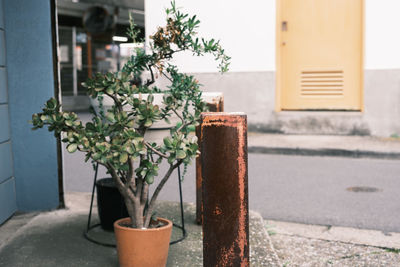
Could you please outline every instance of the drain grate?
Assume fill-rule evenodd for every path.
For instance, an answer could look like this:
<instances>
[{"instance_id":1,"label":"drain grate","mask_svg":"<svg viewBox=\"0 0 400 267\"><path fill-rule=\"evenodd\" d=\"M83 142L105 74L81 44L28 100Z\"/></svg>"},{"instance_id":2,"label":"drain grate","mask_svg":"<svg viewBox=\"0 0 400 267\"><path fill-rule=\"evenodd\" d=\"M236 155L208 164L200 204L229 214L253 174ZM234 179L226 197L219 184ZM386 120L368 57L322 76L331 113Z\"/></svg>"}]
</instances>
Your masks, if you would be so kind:
<instances>
[{"instance_id":1,"label":"drain grate","mask_svg":"<svg viewBox=\"0 0 400 267\"><path fill-rule=\"evenodd\" d=\"M374 187L360 186L353 186L355 187L350 187L346 188L347 191L354 192L362 192L362 193L364 192L369 193L383 191L379 189Z\"/></svg>"}]
</instances>

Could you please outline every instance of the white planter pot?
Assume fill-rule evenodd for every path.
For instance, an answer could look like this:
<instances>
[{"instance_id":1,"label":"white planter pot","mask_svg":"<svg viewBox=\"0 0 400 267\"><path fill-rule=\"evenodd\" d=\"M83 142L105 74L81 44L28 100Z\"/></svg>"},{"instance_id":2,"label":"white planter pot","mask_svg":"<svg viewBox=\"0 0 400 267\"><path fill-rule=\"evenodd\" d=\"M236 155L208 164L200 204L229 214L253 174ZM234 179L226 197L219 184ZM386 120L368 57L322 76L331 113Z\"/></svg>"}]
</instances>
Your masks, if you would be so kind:
<instances>
[{"instance_id":1,"label":"white planter pot","mask_svg":"<svg viewBox=\"0 0 400 267\"><path fill-rule=\"evenodd\" d=\"M163 138L164 137L169 134L168 132L170 128L174 126L178 121L179 123L179 119L174 113L168 118L171 123L169 124L164 121L159 121L154 123L149 129L146 133L145 138L147 140L150 142L154 142L158 143L162 142ZM220 92L202 92L202 98L204 102L211 104L215 104L220 103L223 99L223 94ZM113 99L108 96L104 96L103 101L103 111L106 113L114 104ZM163 102L163 98L164 94L160 93L155 93L157 94L153 94L154 98L153 104L157 105L162 109L164 105ZM97 114L100 112L98 99L91 98L91 104L95 110ZM147 100L148 94L135 94L134 96L139 98L140 97ZM131 106L127 105L123 107L125 111L129 111Z\"/></svg>"}]
</instances>

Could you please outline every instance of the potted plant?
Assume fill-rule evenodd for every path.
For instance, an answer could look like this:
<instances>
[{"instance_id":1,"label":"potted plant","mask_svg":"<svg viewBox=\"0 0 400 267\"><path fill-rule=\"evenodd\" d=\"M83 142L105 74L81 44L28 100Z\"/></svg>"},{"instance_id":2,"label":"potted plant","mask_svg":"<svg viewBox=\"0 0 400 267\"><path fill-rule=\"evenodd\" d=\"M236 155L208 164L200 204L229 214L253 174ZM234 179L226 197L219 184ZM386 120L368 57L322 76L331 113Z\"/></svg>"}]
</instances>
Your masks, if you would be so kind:
<instances>
[{"instance_id":1,"label":"potted plant","mask_svg":"<svg viewBox=\"0 0 400 267\"><path fill-rule=\"evenodd\" d=\"M86 161L91 160L104 166L115 182L120 193L123 197L129 216L114 223L120 266L165 266L167 257L172 225L170 221L160 218L152 218L157 197L174 170L182 164L187 165L198 153L197 138L193 134L201 113L207 107L201 98L200 85L194 77L180 72L170 61L175 54L182 51L188 51L197 56L209 53L218 61L221 72L227 71L230 59L224 52L218 41L198 38L196 32L200 23L196 16L190 17L177 9L173 1L170 8L166 9L167 17L166 26L160 27L150 38L150 47L148 51L138 49L119 72L96 75L84 84L90 97L95 98L110 97L114 103L105 113L94 114L91 122L84 124L80 121L75 113L62 111L59 103L53 98L47 101L41 113L33 114L32 118L33 130L48 126L48 130L54 132L56 137L63 133L62 141L66 143L68 152L82 151L86 154ZM146 140L145 135L149 128L158 121L168 122L173 114L180 119L166 134L160 143ZM163 76L171 82L166 89L162 90L152 85L157 77ZM147 70L150 78L136 86L132 81ZM132 20L128 35L136 42L138 32ZM169 169L158 178L159 166L162 161L168 161ZM163 93L162 105L154 104L154 93ZM152 196L149 195L149 185L157 184Z\"/></svg>"}]
</instances>

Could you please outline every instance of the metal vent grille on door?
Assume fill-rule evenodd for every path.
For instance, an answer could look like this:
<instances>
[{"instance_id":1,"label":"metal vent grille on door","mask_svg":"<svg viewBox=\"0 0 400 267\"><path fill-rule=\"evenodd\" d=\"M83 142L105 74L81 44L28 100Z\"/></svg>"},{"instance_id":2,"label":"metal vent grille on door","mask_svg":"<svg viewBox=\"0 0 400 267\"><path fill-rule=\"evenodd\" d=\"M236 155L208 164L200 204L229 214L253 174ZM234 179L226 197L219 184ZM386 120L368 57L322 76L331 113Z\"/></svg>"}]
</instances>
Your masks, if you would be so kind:
<instances>
[{"instance_id":1,"label":"metal vent grille on door","mask_svg":"<svg viewBox=\"0 0 400 267\"><path fill-rule=\"evenodd\" d=\"M300 90L301 96L308 97L318 97L343 96L344 79L343 70L327 70L325 71L301 71Z\"/></svg>"}]
</instances>

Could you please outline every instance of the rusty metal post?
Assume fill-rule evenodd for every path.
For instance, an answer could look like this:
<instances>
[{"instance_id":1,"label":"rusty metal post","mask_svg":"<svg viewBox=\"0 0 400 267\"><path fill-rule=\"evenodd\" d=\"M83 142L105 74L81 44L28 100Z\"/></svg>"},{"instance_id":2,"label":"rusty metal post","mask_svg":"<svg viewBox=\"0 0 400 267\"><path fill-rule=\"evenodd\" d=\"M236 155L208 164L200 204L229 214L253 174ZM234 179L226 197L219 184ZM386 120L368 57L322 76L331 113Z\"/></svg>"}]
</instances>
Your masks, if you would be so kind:
<instances>
[{"instance_id":1,"label":"rusty metal post","mask_svg":"<svg viewBox=\"0 0 400 267\"><path fill-rule=\"evenodd\" d=\"M200 134L202 138L201 148L202 152L201 156L202 164L202 191L203 213L203 267L249 266L249 227L248 204L248 183L247 160L247 116L242 113L202 113Z\"/></svg>"},{"instance_id":2,"label":"rusty metal post","mask_svg":"<svg viewBox=\"0 0 400 267\"><path fill-rule=\"evenodd\" d=\"M202 224L202 193L201 186L202 182L201 165L201 160L199 156L196 159L196 221L198 224ZM206 102L210 112L224 112L224 102L222 93L215 93L211 94L203 93L203 100ZM198 138L199 150L201 153L201 139L200 126L196 126L196 135Z\"/></svg>"}]
</instances>

